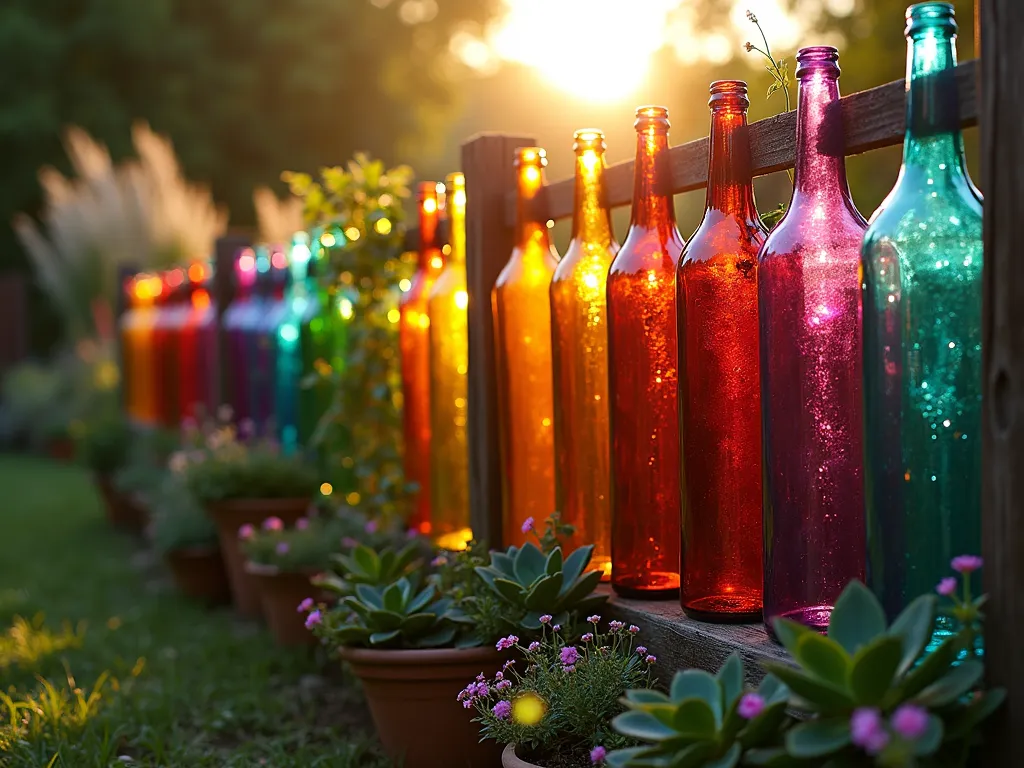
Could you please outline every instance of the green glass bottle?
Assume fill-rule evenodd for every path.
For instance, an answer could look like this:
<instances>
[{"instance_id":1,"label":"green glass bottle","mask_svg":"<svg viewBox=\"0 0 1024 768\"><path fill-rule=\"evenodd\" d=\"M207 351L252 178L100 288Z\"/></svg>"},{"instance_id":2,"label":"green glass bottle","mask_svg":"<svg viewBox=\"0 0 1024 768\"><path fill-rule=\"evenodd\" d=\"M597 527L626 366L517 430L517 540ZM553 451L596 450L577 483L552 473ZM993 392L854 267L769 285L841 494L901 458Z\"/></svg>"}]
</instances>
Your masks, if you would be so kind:
<instances>
[{"instance_id":1,"label":"green glass bottle","mask_svg":"<svg viewBox=\"0 0 1024 768\"><path fill-rule=\"evenodd\" d=\"M952 556L980 553L982 328L982 202L966 171L957 100L954 10L949 3L931 2L910 6L906 15L909 50L907 82L907 122L902 169L893 190L872 217L862 248L865 403L865 456L868 581L892 618L915 597L933 591L942 577L949 575ZM948 618L936 634L936 642L956 628Z\"/></svg>"}]
</instances>

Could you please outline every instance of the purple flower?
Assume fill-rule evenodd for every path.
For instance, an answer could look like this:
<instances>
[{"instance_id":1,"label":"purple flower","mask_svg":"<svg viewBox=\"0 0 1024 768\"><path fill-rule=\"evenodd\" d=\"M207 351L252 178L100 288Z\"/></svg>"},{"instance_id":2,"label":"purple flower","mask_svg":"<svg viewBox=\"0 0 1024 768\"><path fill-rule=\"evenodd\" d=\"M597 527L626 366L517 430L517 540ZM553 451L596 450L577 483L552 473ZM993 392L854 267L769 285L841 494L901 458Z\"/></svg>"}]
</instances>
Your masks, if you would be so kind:
<instances>
[{"instance_id":1,"label":"purple flower","mask_svg":"<svg viewBox=\"0 0 1024 768\"><path fill-rule=\"evenodd\" d=\"M640 628L638 626L634 625L629 625L628 629L627 630L631 635L635 635L639 633L640 632Z\"/></svg>"},{"instance_id":2,"label":"purple flower","mask_svg":"<svg viewBox=\"0 0 1024 768\"><path fill-rule=\"evenodd\" d=\"M581 641L585 643L591 642L594 638L593 634L588 632L581 636Z\"/></svg>"},{"instance_id":3,"label":"purple flower","mask_svg":"<svg viewBox=\"0 0 1024 768\"><path fill-rule=\"evenodd\" d=\"M561 628L560 624L556 624L552 626L552 631L556 633L560 632Z\"/></svg>"},{"instance_id":4,"label":"purple flower","mask_svg":"<svg viewBox=\"0 0 1024 768\"><path fill-rule=\"evenodd\" d=\"M615 633L622 630L625 626L623 622L613 620L609 622L609 632Z\"/></svg>"},{"instance_id":5,"label":"purple flower","mask_svg":"<svg viewBox=\"0 0 1024 768\"><path fill-rule=\"evenodd\" d=\"M486 679L485 675L481 672L476 677L476 681L479 682L484 682Z\"/></svg>"},{"instance_id":6,"label":"purple flower","mask_svg":"<svg viewBox=\"0 0 1024 768\"><path fill-rule=\"evenodd\" d=\"M275 550L278 555L284 555L288 553L290 548L289 543L285 541L281 541L276 544Z\"/></svg>"},{"instance_id":7,"label":"purple flower","mask_svg":"<svg viewBox=\"0 0 1024 768\"><path fill-rule=\"evenodd\" d=\"M364 531L369 534L373 534L377 532L379 524L376 520L371 519L366 522L364 526Z\"/></svg>"},{"instance_id":8,"label":"purple flower","mask_svg":"<svg viewBox=\"0 0 1024 768\"><path fill-rule=\"evenodd\" d=\"M295 528L298 530L306 530L309 525L309 521L307 517L302 517L295 521Z\"/></svg>"},{"instance_id":9,"label":"purple flower","mask_svg":"<svg viewBox=\"0 0 1024 768\"><path fill-rule=\"evenodd\" d=\"M315 604L312 598L308 597L301 601L297 608L297 612L304 613L311 611L314 608Z\"/></svg>"},{"instance_id":10,"label":"purple flower","mask_svg":"<svg viewBox=\"0 0 1024 768\"><path fill-rule=\"evenodd\" d=\"M544 614L539 617L539 622L542 624L546 624L550 623L553 617L549 614Z\"/></svg>"},{"instance_id":11,"label":"purple flower","mask_svg":"<svg viewBox=\"0 0 1024 768\"><path fill-rule=\"evenodd\" d=\"M514 635L510 635L499 640L496 645L496 650L501 651L506 650L513 647L518 642L519 638Z\"/></svg>"},{"instance_id":12,"label":"purple flower","mask_svg":"<svg viewBox=\"0 0 1024 768\"><path fill-rule=\"evenodd\" d=\"M431 562L431 567L439 567L444 565L448 562L447 558L443 555L437 555Z\"/></svg>"},{"instance_id":13,"label":"purple flower","mask_svg":"<svg viewBox=\"0 0 1024 768\"><path fill-rule=\"evenodd\" d=\"M238 428L239 435L244 439L249 439L255 435L255 422L250 418L246 417L239 421Z\"/></svg>"},{"instance_id":14,"label":"purple flower","mask_svg":"<svg viewBox=\"0 0 1024 768\"><path fill-rule=\"evenodd\" d=\"M250 540L254 536L255 532L253 525L249 524L243 524L238 530L238 539L245 541Z\"/></svg>"},{"instance_id":15,"label":"purple flower","mask_svg":"<svg viewBox=\"0 0 1024 768\"><path fill-rule=\"evenodd\" d=\"M511 659L506 661L503 665L503 670L506 670L515 664L515 659ZM539 643L538 646L539 648Z\"/></svg>"},{"instance_id":16,"label":"purple flower","mask_svg":"<svg viewBox=\"0 0 1024 768\"><path fill-rule=\"evenodd\" d=\"M523 523L521 527L521 533L525 534L529 533L534 527L534 517L528 517Z\"/></svg>"},{"instance_id":17,"label":"purple flower","mask_svg":"<svg viewBox=\"0 0 1024 768\"><path fill-rule=\"evenodd\" d=\"M981 568L983 564L983 560L980 556L972 555L962 555L953 558L951 562L952 569L963 574L972 572Z\"/></svg>"},{"instance_id":18,"label":"purple flower","mask_svg":"<svg viewBox=\"0 0 1024 768\"><path fill-rule=\"evenodd\" d=\"M267 531L281 531L284 527L283 521L278 517L272 516L265 519L262 524L263 529Z\"/></svg>"},{"instance_id":19,"label":"purple flower","mask_svg":"<svg viewBox=\"0 0 1024 768\"><path fill-rule=\"evenodd\" d=\"M476 683L476 689L475 694L476 696L485 698L490 695L490 690L485 682Z\"/></svg>"},{"instance_id":20,"label":"purple flower","mask_svg":"<svg viewBox=\"0 0 1024 768\"><path fill-rule=\"evenodd\" d=\"M322 623L321 611L315 610L310 612L305 621L305 627L311 630L313 627Z\"/></svg>"},{"instance_id":21,"label":"purple flower","mask_svg":"<svg viewBox=\"0 0 1024 768\"><path fill-rule=\"evenodd\" d=\"M539 642L533 640L529 645L527 650L531 652L535 652L539 650L541 646Z\"/></svg>"},{"instance_id":22,"label":"purple flower","mask_svg":"<svg viewBox=\"0 0 1024 768\"><path fill-rule=\"evenodd\" d=\"M568 674L571 673L575 672L576 668L575 665L568 665L563 667L563 671Z\"/></svg>"},{"instance_id":23,"label":"purple flower","mask_svg":"<svg viewBox=\"0 0 1024 768\"><path fill-rule=\"evenodd\" d=\"M600 622L601 616L595 614L587 617L586 621L589 623L596 624Z\"/></svg>"},{"instance_id":24,"label":"purple flower","mask_svg":"<svg viewBox=\"0 0 1024 768\"><path fill-rule=\"evenodd\" d=\"M512 710L512 706L510 702L503 700L501 700L496 703L492 709L494 716L500 720L506 720L510 715Z\"/></svg>"},{"instance_id":25,"label":"purple flower","mask_svg":"<svg viewBox=\"0 0 1024 768\"><path fill-rule=\"evenodd\" d=\"M601 762L605 759L607 753L605 748L602 746L595 746L590 752L590 759L593 764L597 764Z\"/></svg>"},{"instance_id":26,"label":"purple flower","mask_svg":"<svg viewBox=\"0 0 1024 768\"><path fill-rule=\"evenodd\" d=\"M914 741L920 738L926 733L928 726L928 713L923 707L907 703L897 708L891 719L891 726L904 740Z\"/></svg>"},{"instance_id":27,"label":"purple flower","mask_svg":"<svg viewBox=\"0 0 1024 768\"><path fill-rule=\"evenodd\" d=\"M653 665L657 660L656 656L652 655L647 655L644 660L648 665Z\"/></svg>"},{"instance_id":28,"label":"purple flower","mask_svg":"<svg viewBox=\"0 0 1024 768\"><path fill-rule=\"evenodd\" d=\"M341 543L343 547L351 549L357 547L359 544L358 540L351 537L346 536L341 539Z\"/></svg>"},{"instance_id":29,"label":"purple flower","mask_svg":"<svg viewBox=\"0 0 1024 768\"><path fill-rule=\"evenodd\" d=\"M415 528L409 528L406 532L406 538L410 540L415 539L419 536L419 531Z\"/></svg>"},{"instance_id":30,"label":"purple flower","mask_svg":"<svg viewBox=\"0 0 1024 768\"><path fill-rule=\"evenodd\" d=\"M755 693L746 693L741 698L737 708L738 715L747 720L755 718L763 711L765 704L763 697Z\"/></svg>"},{"instance_id":31,"label":"purple flower","mask_svg":"<svg viewBox=\"0 0 1024 768\"><path fill-rule=\"evenodd\" d=\"M936 592L940 595L945 596L951 596L956 591L957 585L957 581L955 577L944 577L939 583L936 588Z\"/></svg>"},{"instance_id":32,"label":"purple flower","mask_svg":"<svg viewBox=\"0 0 1024 768\"><path fill-rule=\"evenodd\" d=\"M576 647L572 646L566 646L561 649L560 655L561 663L566 666L575 664L579 657L579 653Z\"/></svg>"},{"instance_id":33,"label":"purple flower","mask_svg":"<svg viewBox=\"0 0 1024 768\"><path fill-rule=\"evenodd\" d=\"M495 673L495 680L499 681L504 679L504 676L503 671L500 670Z\"/></svg>"},{"instance_id":34,"label":"purple flower","mask_svg":"<svg viewBox=\"0 0 1024 768\"><path fill-rule=\"evenodd\" d=\"M860 747L870 755L875 755L881 752L889 742L889 736L883 725L881 715L877 709L871 708L858 708L852 714L850 723L851 733L851 740L853 744Z\"/></svg>"},{"instance_id":35,"label":"purple flower","mask_svg":"<svg viewBox=\"0 0 1024 768\"><path fill-rule=\"evenodd\" d=\"M504 690L508 689L512 687L511 681L507 680L499 680L495 687L497 691Z\"/></svg>"},{"instance_id":36,"label":"purple flower","mask_svg":"<svg viewBox=\"0 0 1024 768\"><path fill-rule=\"evenodd\" d=\"M648 653L646 652L648 651L647 647L641 645L636 648L636 652L639 656L643 656Z\"/></svg>"}]
</instances>

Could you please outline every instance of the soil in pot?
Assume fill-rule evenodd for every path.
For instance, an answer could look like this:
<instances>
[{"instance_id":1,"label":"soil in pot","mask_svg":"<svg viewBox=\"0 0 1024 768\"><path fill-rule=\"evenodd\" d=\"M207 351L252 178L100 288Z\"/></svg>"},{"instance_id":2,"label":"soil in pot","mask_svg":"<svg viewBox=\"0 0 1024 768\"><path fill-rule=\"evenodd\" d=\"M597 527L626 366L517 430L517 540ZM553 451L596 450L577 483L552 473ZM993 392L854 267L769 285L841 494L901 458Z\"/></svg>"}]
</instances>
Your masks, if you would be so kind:
<instances>
[{"instance_id":1,"label":"soil in pot","mask_svg":"<svg viewBox=\"0 0 1024 768\"><path fill-rule=\"evenodd\" d=\"M165 558L177 586L181 592L208 605L218 605L230 602L231 594L221 553L218 547L194 547L168 553Z\"/></svg>"},{"instance_id":2,"label":"soil in pot","mask_svg":"<svg viewBox=\"0 0 1024 768\"><path fill-rule=\"evenodd\" d=\"M138 501L128 494L122 492L115 487L109 475L101 474L94 474L94 481L103 501L108 519L113 526L140 535L148 523L148 515L145 508Z\"/></svg>"},{"instance_id":3,"label":"soil in pot","mask_svg":"<svg viewBox=\"0 0 1024 768\"><path fill-rule=\"evenodd\" d=\"M298 518L304 516L309 505L309 499L240 499L211 503L206 508L216 525L234 604L239 613L250 618L258 618L263 614L254 577L245 572L245 560L238 538L238 531L241 526L248 524L259 527L265 519L274 516L280 517L286 526L292 526Z\"/></svg>"},{"instance_id":4,"label":"soil in pot","mask_svg":"<svg viewBox=\"0 0 1024 768\"><path fill-rule=\"evenodd\" d=\"M382 650L342 648L340 654L360 679L385 752L408 768L493 768L500 763L501 746L492 741L480 742L479 724L471 722L476 711L464 709L457 699L458 693L481 672L490 675L501 666L504 657L492 648L424 650Z\"/></svg>"},{"instance_id":5,"label":"soil in pot","mask_svg":"<svg viewBox=\"0 0 1024 768\"><path fill-rule=\"evenodd\" d=\"M264 617L278 645L285 646L311 646L317 644L317 639L305 626L306 614L298 611L297 607L301 601L314 595L315 590L310 583L311 573L281 571L275 566L265 565L249 562L245 564L247 573L255 580L261 603Z\"/></svg>"}]
</instances>

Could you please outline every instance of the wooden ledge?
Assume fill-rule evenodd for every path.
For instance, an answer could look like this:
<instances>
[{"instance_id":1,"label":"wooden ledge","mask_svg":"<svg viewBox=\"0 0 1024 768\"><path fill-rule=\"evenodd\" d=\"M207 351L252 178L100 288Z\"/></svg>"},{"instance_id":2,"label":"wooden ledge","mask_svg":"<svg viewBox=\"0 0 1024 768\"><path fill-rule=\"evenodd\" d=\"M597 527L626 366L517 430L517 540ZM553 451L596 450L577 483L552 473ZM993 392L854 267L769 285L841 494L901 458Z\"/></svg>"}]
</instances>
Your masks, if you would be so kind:
<instances>
[{"instance_id":1,"label":"wooden ledge","mask_svg":"<svg viewBox=\"0 0 1024 768\"><path fill-rule=\"evenodd\" d=\"M747 682L755 687L764 675L761 663L765 661L779 661L790 662L790 657L783 647L771 639L762 624L714 624L695 621L685 616L677 600L627 600L613 594L609 587L602 585L598 591L610 595L607 614L615 619L641 627L640 639L658 659L655 669L660 686L668 686L676 670L695 667L715 674L731 653L738 652L743 660Z\"/></svg>"}]
</instances>

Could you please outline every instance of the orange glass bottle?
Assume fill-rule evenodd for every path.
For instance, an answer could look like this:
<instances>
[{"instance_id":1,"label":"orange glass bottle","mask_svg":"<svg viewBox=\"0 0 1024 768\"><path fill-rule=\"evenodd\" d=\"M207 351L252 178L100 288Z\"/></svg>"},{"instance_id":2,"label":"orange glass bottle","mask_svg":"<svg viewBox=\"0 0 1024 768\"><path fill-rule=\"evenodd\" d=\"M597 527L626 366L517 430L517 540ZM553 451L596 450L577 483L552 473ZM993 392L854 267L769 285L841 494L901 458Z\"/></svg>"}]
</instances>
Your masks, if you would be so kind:
<instances>
[{"instance_id":1,"label":"orange glass bottle","mask_svg":"<svg viewBox=\"0 0 1024 768\"><path fill-rule=\"evenodd\" d=\"M527 539L521 528L527 519L544 520L555 508L554 427L552 378L551 321L549 293L552 278L558 263L558 256L551 244L546 221L536 215L535 201L544 184L545 150L538 147L521 147L516 150L515 165L517 177L518 205L515 244L508 262L497 278L492 294L492 308L496 340L496 363L499 387L503 466L503 544L521 546Z\"/></svg>"},{"instance_id":2,"label":"orange glass bottle","mask_svg":"<svg viewBox=\"0 0 1024 768\"><path fill-rule=\"evenodd\" d=\"M576 527L575 545L594 544L591 566L611 576L611 514L610 437L608 386L608 334L606 286L608 270L620 246L614 239L604 184L605 156L604 134L595 130L581 130L574 135L575 169L575 201L571 241L554 274L550 293L552 318L556 475L556 507L561 513L563 521Z\"/></svg>"},{"instance_id":3,"label":"orange glass bottle","mask_svg":"<svg viewBox=\"0 0 1024 768\"><path fill-rule=\"evenodd\" d=\"M420 182L418 192L419 228L420 238L417 267L408 290L403 295L400 302L399 342L400 341L405 451L404 460L406 479L419 485L409 525L423 533L430 533L430 363L428 295L443 266L443 257L438 238L439 207L438 186L435 182Z\"/></svg>"},{"instance_id":4,"label":"orange glass bottle","mask_svg":"<svg viewBox=\"0 0 1024 768\"><path fill-rule=\"evenodd\" d=\"M469 480L467 423L468 405L468 337L465 210L466 204L465 180L462 173L453 173L446 178L446 211L449 227L450 252L444 267L430 292L428 304L430 323L430 404L431 448L430 452L431 534L438 547L461 550L472 537L469 520Z\"/></svg>"},{"instance_id":5,"label":"orange glass bottle","mask_svg":"<svg viewBox=\"0 0 1024 768\"><path fill-rule=\"evenodd\" d=\"M627 236L610 269L607 286L609 333L609 380L611 404L613 504L612 511L612 586L618 594L631 597L669 598L678 595L680 527L679 420L677 405L677 341L675 299L675 273L684 242L676 227L668 152L669 110L655 106L639 108L636 113L637 146L631 221Z\"/></svg>"}]
</instances>

